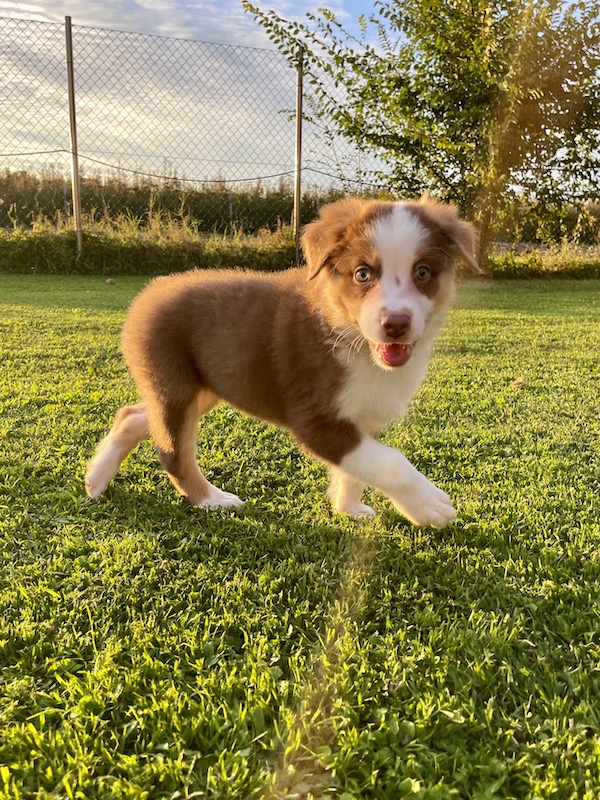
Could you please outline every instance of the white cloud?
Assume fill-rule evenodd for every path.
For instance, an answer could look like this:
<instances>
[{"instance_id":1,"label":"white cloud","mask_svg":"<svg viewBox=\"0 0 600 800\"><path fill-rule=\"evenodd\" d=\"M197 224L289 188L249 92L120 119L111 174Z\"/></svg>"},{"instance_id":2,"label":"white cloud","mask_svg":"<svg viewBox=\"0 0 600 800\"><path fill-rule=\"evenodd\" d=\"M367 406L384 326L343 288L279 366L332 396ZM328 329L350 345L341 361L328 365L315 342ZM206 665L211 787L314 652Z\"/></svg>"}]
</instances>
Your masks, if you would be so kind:
<instances>
[{"instance_id":1,"label":"white cloud","mask_svg":"<svg viewBox=\"0 0 600 800\"><path fill-rule=\"evenodd\" d=\"M71 0L56 0L43 6L38 2L16 2L12 0L0 0L0 17L7 17L61 23L66 15L72 16L73 25L96 27L212 42L272 48L272 44L256 21L242 9L241 0L121 0L79 0L75 6ZM258 4L266 9L272 9L286 18L302 19L307 11L315 11L321 6L325 5L335 12L344 23L352 24L359 14L351 7L356 4L356 0L337 0L325 4L316 0L267 0Z\"/></svg>"},{"instance_id":2,"label":"white cloud","mask_svg":"<svg viewBox=\"0 0 600 800\"><path fill-rule=\"evenodd\" d=\"M6 77L4 113L0 115L0 138L4 154L11 154L10 169L67 169L68 125L65 82L63 17L73 12L75 77L80 159L86 172L98 172L104 165L151 174L176 175L193 180L251 180L294 172L294 125L291 117L295 96L295 74L250 16L244 14L239 0L150 0L79 0L75 13L66 0L55 0L49 10L33 2L0 2L0 70ZM340 142L327 139L307 124L304 131L306 180L317 180L318 170L330 174L349 158L350 165L357 159ZM277 0L282 14L287 16L289 0ZM52 25L26 25L16 19L31 19ZM293 7L297 15L309 6L307 0ZM205 42L220 42L235 46L210 45ZM252 51L247 45L266 48Z\"/></svg>"}]
</instances>

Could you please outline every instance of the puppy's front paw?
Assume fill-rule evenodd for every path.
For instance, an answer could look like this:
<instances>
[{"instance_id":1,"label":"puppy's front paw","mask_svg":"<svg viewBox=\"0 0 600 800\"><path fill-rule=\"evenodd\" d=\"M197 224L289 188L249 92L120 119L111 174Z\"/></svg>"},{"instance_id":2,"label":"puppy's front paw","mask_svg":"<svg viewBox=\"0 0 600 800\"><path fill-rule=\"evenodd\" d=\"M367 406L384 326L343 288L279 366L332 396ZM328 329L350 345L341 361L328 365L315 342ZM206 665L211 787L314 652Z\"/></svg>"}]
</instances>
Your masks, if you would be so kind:
<instances>
[{"instance_id":1,"label":"puppy's front paw","mask_svg":"<svg viewBox=\"0 0 600 800\"><path fill-rule=\"evenodd\" d=\"M376 516L376 511L368 505L362 502L362 496L364 484L351 478L350 476L338 470L332 469L331 472L332 480L328 492L329 497L333 507L336 512L348 515L357 518L364 518Z\"/></svg>"},{"instance_id":2,"label":"puppy's front paw","mask_svg":"<svg viewBox=\"0 0 600 800\"><path fill-rule=\"evenodd\" d=\"M450 497L418 472L416 477L404 491L401 497L394 498L394 503L398 510L412 522L419 526L427 526L437 528L443 528L455 520L457 515L452 505Z\"/></svg>"},{"instance_id":3,"label":"puppy's front paw","mask_svg":"<svg viewBox=\"0 0 600 800\"><path fill-rule=\"evenodd\" d=\"M376 516L377 512L370 506L358 501L355 502L342 504L338 503L334 504L334 510L339 513L343 513L356 518L367 518Z\"/></svg>"}]
</instances>

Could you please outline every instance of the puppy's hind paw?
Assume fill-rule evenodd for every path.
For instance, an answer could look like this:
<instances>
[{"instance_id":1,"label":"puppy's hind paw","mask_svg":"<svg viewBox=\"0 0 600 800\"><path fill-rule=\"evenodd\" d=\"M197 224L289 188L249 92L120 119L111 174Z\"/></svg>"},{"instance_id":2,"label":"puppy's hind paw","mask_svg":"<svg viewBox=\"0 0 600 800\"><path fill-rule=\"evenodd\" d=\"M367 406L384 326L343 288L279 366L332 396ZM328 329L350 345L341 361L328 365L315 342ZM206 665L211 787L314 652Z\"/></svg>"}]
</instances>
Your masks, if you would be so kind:
<instances>
[{"instance_id":1,"label":"puppy's hind paw","mask_svg":"<svg viewBox=\"0 0 600 800\"><path fill-rule=\"evenodd\" d=\"M236 508L244 505L244 501L235 494L226 492L219 489L217 487L211 486L209 495L200 502L197 506L209 508L211 510L218 508Z\"/></svg>"},{"instance_id":2,"label":"puppy's hind paw","mask_svg":"<svg viewBox=\"0 0 600 800\"><path fill-rule=\"evenodd\" d=\"M119 464L119 460L112 447L109 445L100 450L96 455L88 464L85 477L85 485L86 493L91 500L98 500L105 491L117 472Z\"/></svg>"}]
</instances>

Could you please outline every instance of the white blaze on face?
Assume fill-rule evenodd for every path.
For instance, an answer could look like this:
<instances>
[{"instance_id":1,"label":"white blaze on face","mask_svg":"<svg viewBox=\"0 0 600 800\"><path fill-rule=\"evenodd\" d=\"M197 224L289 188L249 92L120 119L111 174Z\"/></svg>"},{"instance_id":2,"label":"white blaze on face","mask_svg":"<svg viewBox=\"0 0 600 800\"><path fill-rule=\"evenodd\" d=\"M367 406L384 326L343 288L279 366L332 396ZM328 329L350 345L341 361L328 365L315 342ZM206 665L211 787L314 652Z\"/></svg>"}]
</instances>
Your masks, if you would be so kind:
<instances>
[{"instance_id":1,"label":"white blaze on face","mask_svg":"<svg viewBox=\"0 0 600 800\"><path fill-rule=\"evenodd\" d=\"M381 275L378 281L366 294L357 320L363 335L371 344L376 359L382 366L395 367L407 362L412 353L412 346L423 334L427 318L434 301L418 290L413 279L413 270L426 244L428 232L416 216L410 213L402 204L398 204L392 212L374 224L372 231L372 239L381 261ZM410 318L410 328L398 344L382 346L390 341L382 327L382 320L389 315L404 315Z\"/></svg>"}]
</instances>

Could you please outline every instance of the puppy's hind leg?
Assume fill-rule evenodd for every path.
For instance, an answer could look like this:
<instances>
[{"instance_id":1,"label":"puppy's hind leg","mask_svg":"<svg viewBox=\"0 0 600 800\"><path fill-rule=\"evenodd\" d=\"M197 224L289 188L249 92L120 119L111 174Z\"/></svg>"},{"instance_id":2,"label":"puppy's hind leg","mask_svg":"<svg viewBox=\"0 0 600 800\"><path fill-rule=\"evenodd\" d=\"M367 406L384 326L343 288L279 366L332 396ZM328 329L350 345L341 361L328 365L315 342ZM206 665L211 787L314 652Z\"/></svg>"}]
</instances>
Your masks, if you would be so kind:
<instances>
[{"instance_id":1,"label":"puppy's hind leg","mask_svg":"<svg viewBox=\"0 0 600 800\"><path fill-rule=\"evenodd\" d=\"M160 460L177 490L193 504L210 508L223 507L240 507L244 502L236 495L222 491L210 483L202 473L196 461L197 433L198 414L206 413L219 399L209 391L201 391L195 400L182 408L179 404L167 405L160 404L153 408L150 417L150 425L152 436L157 445Z\"/></svg>"},{"instance_id":2,"label":"puppy's hind leg","mask_svg":"<svg viewBox=\"0 0 600 800\"><path fill-rule=\"evenodd\" d=\"M121 408L116 415L115 421L109 433L98 445L94 456L87 466L85 481L87 495L92 499L98 499L105 490L116 474L122 461L142 440L150 436L147 410L144 404L138 404Z\"/></svg>"}]
</instances>

